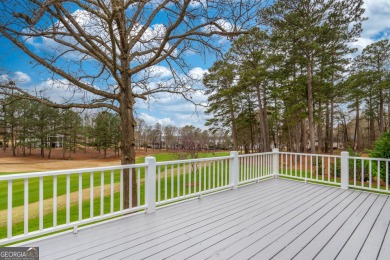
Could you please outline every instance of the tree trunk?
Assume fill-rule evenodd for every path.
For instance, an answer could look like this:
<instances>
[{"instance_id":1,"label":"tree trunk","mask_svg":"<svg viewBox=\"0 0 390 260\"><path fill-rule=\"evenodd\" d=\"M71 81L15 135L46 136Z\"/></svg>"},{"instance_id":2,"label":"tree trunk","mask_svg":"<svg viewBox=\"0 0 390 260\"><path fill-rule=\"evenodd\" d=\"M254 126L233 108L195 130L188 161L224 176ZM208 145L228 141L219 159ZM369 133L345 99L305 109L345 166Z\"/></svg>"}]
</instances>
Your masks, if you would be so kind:
<instances>
[{"instance_id":1,"label":"tree trunk","mask_svg":"<svg viewBox=\"0 0 390 260\"><path fill-rule=\"evenodd\" d=\"M127 83L125 88L120 88L120 95L119 99L120 107L121 129L122 136L121 145L121 165L131 164L135 164L135 151L134 147L135 143L135 129L136 123L133 112L134 98L132 95L130 80L130 76L129 76L124 73L122 76L123 77L123 81ZM123 179L124 191L123 195L124 209L129 208L130 204L129 197L130 199L130 192L129 188L130 178L130 173L128 169L123 170ZM131 201L133 207L137 205L137 182L134 170L131 175L132 177L132 203Z\"/></svg>"},{"instance_id":2,"label":"tree trunk","mask_svg":"<svg viewBox=\"0 0 390 260\"><path fill-rule=\"evenodd\" d=\"M340 141L339 142L340 128L340 123L338 119L337 126L337 139L336 137L337 143L337 147L339 147Z\"/></svg>"},{"instance_id":3,"label":"tree trunk","mask_svg":"<svg viewBox=\"0 0 390 260\"><path fill-rule=\"evenodd\" d=\"M319 116L317 131L318 144L318 148L317 148L319 152L322 152L323 145L322 130L322 104L320 100L318 107L318 118Z\"/></svg>"},{"instance_id":4,"label":"tree trunk","mask_svg":"<svg viewBox=\"0 0 390 260\"><path fill-rule=\"evenodd\" d=\"M291 128L288 124L287 128L288 132L288 145L287 150L288 152L292 152L292 139Z\"/></svg>"},{"instance_id":5,"label":"tree trunk","mask_svg":"<svg viewBox=\"0 0 390 260\"><path fill-rule=\"evenodd\" d=\"M264 86L263 91L263 103L264 107L263 112L264 123L265 135L265 150L266 152L271 150L270 145L269 131L268 122L267 110L268 106L267 105L266 88Z\"/></svg>"},{"instance_id":6,"label":"tree trunk","mask_svg":"<svg viewBox=\"0 0 390 260\"><path fill-rule=\"evenodd\" d=\"M349 140L348 135L348 131L346 119L344 115L343 116L343 135L344 145L344 149L347 148Z\"/></svg>"},{"instance_id":7,"label":"tree trunk","mask_svg":"<svg viewBox=\"0 0 390 260\"><path fill-rule=\"evenodd\" d=\"M45 157L44 150L44 140L45 139L41 138L41 145L40 154L43 159Z\"/></svg>"},{"instance_id":8,"label":"tree trunk","mask_svg":"<svg viewBox=\"0 0 390 260\"><path fill-rule=\"evenodd\" d=\"M310 150L311 154L316 152L315 143L315 137L314 116L314 108L312 84L312 71L311 54L307 63L307 98L308 112L309 130L310 146Z\"/></svg>"},{"instance_id":9,"label":"tree trunk","mask_svg":"<svg viewBox=\"0 0 390 260\"><path fill-rule=\"evenodd\" d=\"M279 140L279 135L278 137L279 131L279 121L278 112L277 99L276 96L274 101L275 117L275 125L274 142L274 146L275 148L280 147ZM274 82L274 86L276 90L275 84Z\"/></svg>"},{"instance_id":10,"label":"tree trunk","mask_svg":"<svg viewBox=\"0 0 390 260\"><path fill-rule=\"evenodd\" d=\"M307 149L307 143L306 126L306 121L304 118L301 122L301 151L304 153L306 153Z\"/></svg>"},{"instance_id":11,"label":"tree trunk","mask_svg":"<svg viewBox=\"0 0 390 260\"><path fill-rule=\"evenodd\" d=\"M389 131L388 130L390 127L390 103L388 100L389 104L387 104L387 125L385 131ZM388 93L388 94L390 98L390 93Z\"/></svg>"},{"instance_id":12,"label":"tree trunk","mask_svg":"<svg viewBox=\"0 0 390 260\"><path fill-rule=\"evenodd\" d=\"M238 136L237 138L236 124L235 120L234 111L230 111L230 115L232 120L231 126L232 130L233 142L233 150L236 151L237 151L238 147L237 142Z\"/></svg>"},{"instance_id":13,"label":"tree trunk","mask_svg":"<svg viewBox=\"0 0 390 260\"><path fill-rule=\"evenodd\" d=\"M325 150L325 153L329 153L332 148L330 148L330 145L331 147L329 138L330 132L330 123L329 100L327 100L326 105L326 112L325 119L326 117L325 128L325 142L324 146Z\"/></svg>"},{"instance_id":14,"label":"tree trunk","mask_svg":"<svg viewBox=\"0 0 390 260\"><path fill-rule=\"evenodd\" d=\"M66 143L67 141L66 132L64 133L63 144L63 150L62 148L63 151L62 158L65 159L66 149L67 144Z\"/></svg>"},{"instance_id":15,"label":"tree trunk","mask_svg":"<svg viewBox=\"0 0 390 260\"><path fill-rule=\"evenodd\" d=\"M26 157L26 140L25 136L26 136L24 131L23 143L22 154L23 152L23 157Z\"/></svg>"},{"instance_id":16,"label":"tree trunk","mask_svg":"<svg viewBox=\"0 0 390 260\"><path fill-rule=\"evenodd\" d=\"M295 129L295 150L298 154L299 153L301 152L300 147L300 136L301 138L300 131L300 124L298 124L300 123L296 124Z\"/></svg>"},{"instance_id":17,"label":"tree trunk","mask_svg":"<svg viewBox=\"0 0 390 260\"><path fill-rule=\"evenodd\" d=\"M11 124L11 144L13 156L15 157L16 155L15 138L16 139L15 137L13 124Z\"/></svg>"},{"instance_id":18,"label":"tree trunk","mask_svg":"<svg viewBox=\"0 0 390 260\"><path fill-rule=\"evenodd\" d=\"M6 150L6 143L7 141L6 134L4 134L3 139L3 152L7 151Z\"/></svg>"},{"instance_id":19,"label":"tree trunk","mask_svg":"<svg viewBox=\"0 0 390 260\"><path fill-rule=\"evenodd\" d=\"M375 140L375 120L374 116L373 105L372 95L370 92L369 105L369 145L370 147Z\"/></svg>"},{"instance_id":20,"label":"tree trunk","mask_svg":"<svg viewBox=\"0 0 390 260\"><path fill-rule=\"evenodd\" d=\"M381 135L384 132L385 128L384 111L384 103L383 90L381 86L380 85L379 98L379 131Z\"/></svg>"},{"instance_id":21,"label":"tree trunk","mask_svg":"<svg viewBox=\"0 0 390 260\"><path fill-rule=\"evenodd\" d=\"M266 121L266 110L264 113L265 108L264 108L262 99L261 95L260 86L256 86L256 90L258 102L259 110L259 124L261 135L261 139L263 148L262 151L267 151L268 148L269 150L269 143L267 141L268 137L267 132L267 128L266 130L267 125L265 121ZM267 142L268 143L268 147L267 144Z\"/></svg>"},{"instance_id":22,"label":"tree trunk","mask_svg":"<svg viewBox=\"0 0 390 260\"><path fill-rule=\"evenodd\" d=\"M355 151L359 149L360 148L359 143L359 136L360 120L359 109L360 111L359 105L360 105L358 100L356 100L356 114L355 123L354 140L354 149Z\"/></svg>"},{"instance_id":23,"label":"tree trunk","mask_svg":"<svg viewBox=\"0 0 390 260\"><path fill-rule=\"evenodd\" d=\"M334 99L332 96L331 101L330 114L330 118L329 137L330 150L330 154L334 153L333 152L333 133L334 117Z\"/></svg>"}]
</instances>

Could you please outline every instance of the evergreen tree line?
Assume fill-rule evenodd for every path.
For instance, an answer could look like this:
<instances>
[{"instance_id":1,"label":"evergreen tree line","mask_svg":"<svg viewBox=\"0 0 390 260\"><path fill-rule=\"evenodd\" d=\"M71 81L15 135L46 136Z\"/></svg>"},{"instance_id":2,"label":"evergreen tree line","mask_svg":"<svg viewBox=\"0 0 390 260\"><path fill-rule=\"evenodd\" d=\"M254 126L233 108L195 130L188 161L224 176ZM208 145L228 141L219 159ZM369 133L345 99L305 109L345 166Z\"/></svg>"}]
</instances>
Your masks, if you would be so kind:
<instances>
[{"instance_id":1,"label":"evergreen tree line","mask_svg":"<svg viewBox=\"0 0 390 260\"><path fill-rule=\"evenodd\" d=\"M379 136L390 128L390 46L388 40L379 40L367 46L360 55L353 54L357 51L350 45L361 35L364 9L360 0L344 1L330 1L280 0L258 12L258 19L265 25L253 29L247 34L235 39L230 49L222 58L215 62L204 79L209 106L207 113L213 117L205 124L211 129L227 129L232 137L234 149L241 145L248 151L268 151L273 147L296 152L323 152L332 153L334 148L348 148L361 149L369 148Z\"/></svg>"},{"instance_id":2,"label":"evergreen tree line","mask_svg":"<svg viewBox=\"0 0 390 260\"><path fill-rule=\"evenodd\" d=\"M60 147L63 148L63 158L70 157L70 153L76 150L77 146L80 142L78 133L83 130L82 125L82 120L79 114L71 110L65 110L55 109L44 105L37 102L23 99L18 99L14 97L0 98L0 146L4 151L11 148L13 156L20 154L24 156L31 155L33 149L39 148L41 156L50 158L52 149Z\"/></svg>"},{"instance_id":3,"label":"evergreen tree line","mask_svg":"<svg viewBox=\"0 0 390 260\"><path fill-rule=\"evenodd\" d=\"M14 156L20 155L25 156L31 155L34 149L39 149L41 157L51 158L51 151L55 148L62 149L63 158L70 158L72 154L79 150L87 151L88 148L95 148L106 158L108 150L114 151L115 156L119 156L121 135L119 116L111 112L105 111L90 113L68 109L55 109L32 100L12 98L0 98L0 146L3 151L10 150ZM140 149L163 149L181 151L219 150L231 148L231 139L227 132L218 131L212 132L189 125L182 127L178 127L171 125L163 126L158 123L154 125L147 124L143 119L137 117L137 125L134 146Z\"/></svg>"}]
</instances>

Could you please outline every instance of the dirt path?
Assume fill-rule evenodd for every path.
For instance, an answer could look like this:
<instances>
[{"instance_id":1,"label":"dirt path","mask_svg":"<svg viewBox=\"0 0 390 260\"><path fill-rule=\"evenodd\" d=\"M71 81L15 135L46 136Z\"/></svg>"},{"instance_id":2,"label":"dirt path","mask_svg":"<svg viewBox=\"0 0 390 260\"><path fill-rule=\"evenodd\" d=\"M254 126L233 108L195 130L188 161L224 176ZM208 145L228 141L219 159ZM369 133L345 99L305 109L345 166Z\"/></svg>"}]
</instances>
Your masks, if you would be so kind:
<instances>
[{"instance_id":1,"label":"dirt path","mask_svg":"<svg viewBox=\"0 0 390 260\"><path fill-rule=\"evenodd\" d=\"M120 165L120 160L115 158L103 159L76 160L42 160L34 158L0 158L0 172L7 172L11 173L18 172L29 172L44 171L74 169L80 168L99 167L116 165Z\"/></svg>"}]
</instances>

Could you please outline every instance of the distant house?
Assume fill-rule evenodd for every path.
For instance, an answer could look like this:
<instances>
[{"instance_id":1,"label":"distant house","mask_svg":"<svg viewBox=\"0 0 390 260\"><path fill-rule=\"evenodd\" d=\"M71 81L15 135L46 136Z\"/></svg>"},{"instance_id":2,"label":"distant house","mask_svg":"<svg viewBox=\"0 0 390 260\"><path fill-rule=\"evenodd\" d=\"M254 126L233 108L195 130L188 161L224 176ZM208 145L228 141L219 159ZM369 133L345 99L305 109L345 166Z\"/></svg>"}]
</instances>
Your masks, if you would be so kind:
<instances>
[{"instance_id":1,"label":"distant house","mask_svg":"<svg viewBox=\"0 0 390 260\"><path fill-rule=\"evenodd\" d=\"M4 141L6 133L7 133L5 128L0 128L0 147L4 147L5 144L6 146L9 144L5 143L4 145Z\"/></svg>"},{"instance_id":2,"label":"distant house","mask_svg":"<svg viewBox=\"0 0 390 260\"><path fill-rule=\"evenodd\" d=\"M47 141L46 145L47 147L56 148L62 148L64 143L64 135L58 134L56 135L47 137Z\"/></svg>"}]
</instances>

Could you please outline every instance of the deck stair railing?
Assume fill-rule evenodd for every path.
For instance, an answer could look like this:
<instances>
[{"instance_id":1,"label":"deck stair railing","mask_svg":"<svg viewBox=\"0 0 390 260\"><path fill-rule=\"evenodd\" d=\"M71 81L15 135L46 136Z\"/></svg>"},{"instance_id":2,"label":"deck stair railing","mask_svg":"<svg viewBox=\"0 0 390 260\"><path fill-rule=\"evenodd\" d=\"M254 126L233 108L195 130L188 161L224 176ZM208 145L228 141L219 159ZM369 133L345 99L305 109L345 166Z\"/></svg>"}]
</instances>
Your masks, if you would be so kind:
<instances>
[{"instance_id":1,"label":"deck stair railing","mask_svg":"<svg viewBox=\"0 0 390 260\"><path fill-rule=\"evenodd\" d=\"M272 152L240 155L234 151L228 156L161 162L156 162L155 157L145 157L145 163L129 165L58 171L0 175L0 245L6 244L58 231L69 230L77 233L80 226L136 212L153 213L157 207L193 198L200 198L205 195L224 190L235 189L243 185L272 177L289 178L309 182L329 184L345 189L355 188L378 192L389 193L389 159L354 157L349 156L348 152L343 152L339 155L311 154L283 152L273 148Z\"/></svg>"}]
</instances>

